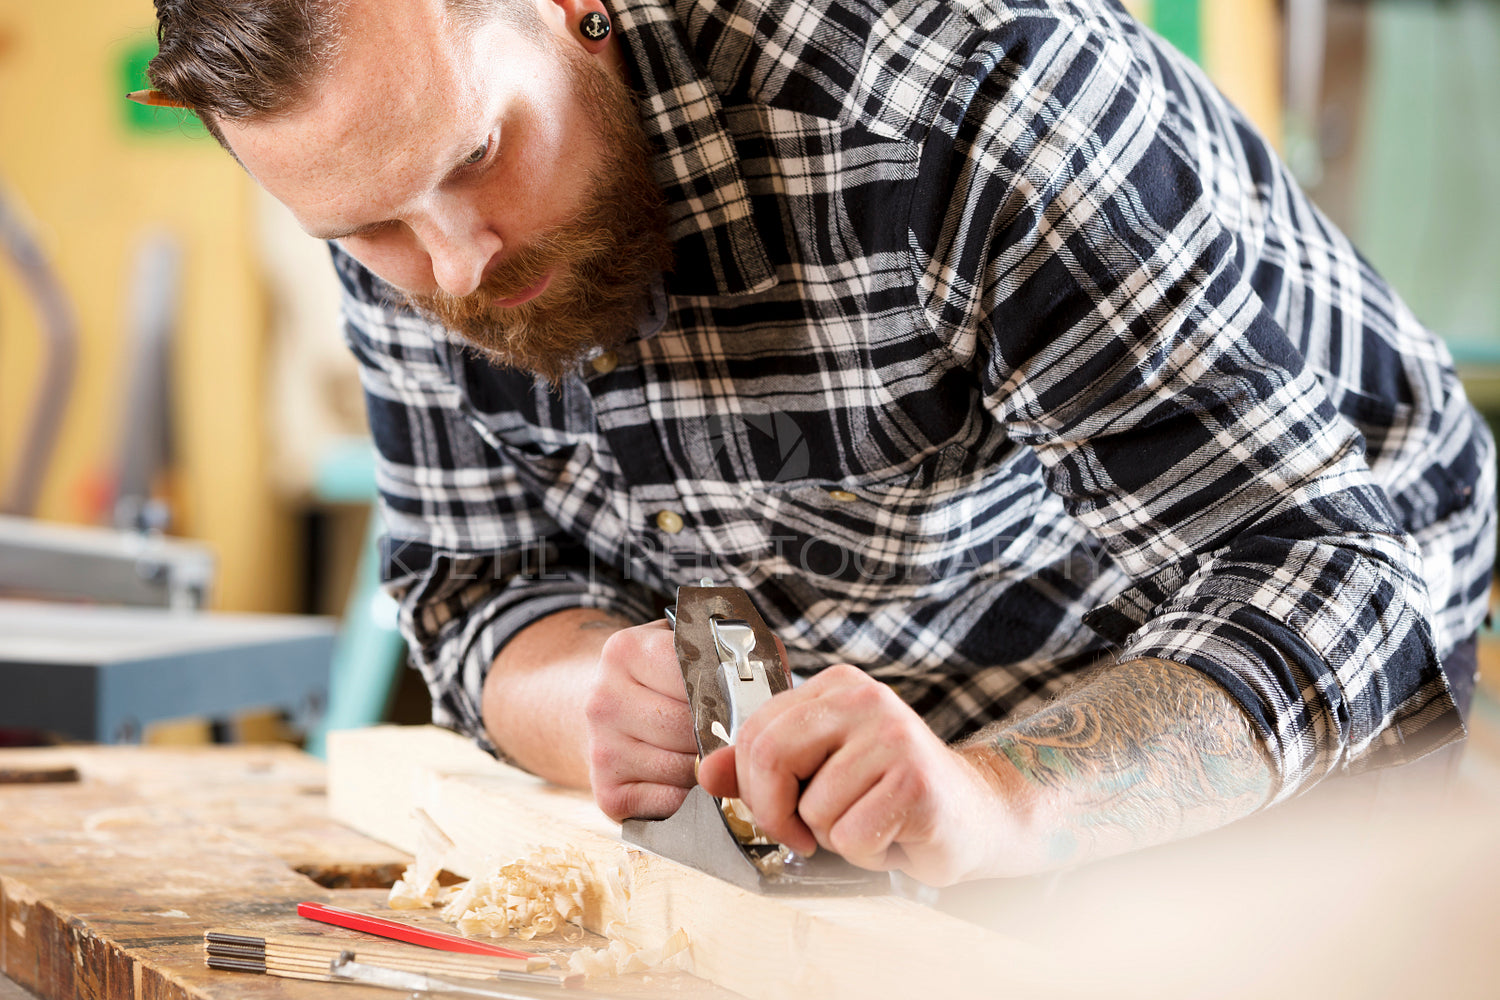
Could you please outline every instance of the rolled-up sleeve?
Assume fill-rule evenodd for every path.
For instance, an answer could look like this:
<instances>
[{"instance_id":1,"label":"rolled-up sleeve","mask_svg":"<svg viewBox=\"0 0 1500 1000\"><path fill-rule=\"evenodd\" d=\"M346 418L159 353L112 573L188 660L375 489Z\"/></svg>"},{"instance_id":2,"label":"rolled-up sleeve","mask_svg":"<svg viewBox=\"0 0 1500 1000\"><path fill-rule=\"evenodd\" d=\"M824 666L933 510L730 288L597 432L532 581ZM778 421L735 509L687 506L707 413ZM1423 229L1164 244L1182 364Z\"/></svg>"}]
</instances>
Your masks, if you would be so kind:
<instances>
[{"instance_id":1,"label":"rolled-up sleeve","mask_svg":"<svg viewBox=\"0 0 1500 1000\"><path fill-rule=\"evenodd\" d=\"M383 586L399 603L399 624L414 666L421 672L432 696L433 722L469 736L491 753L499 753L482 724L482 691L492 662L509 639L540 618L571 608L597 608L636 622L654 617L649 595L606 566L596 564L585 547L566 536L524 487L516 468L471 419L461 393L444 368L429 326L394 301L390 290L336 247L334 258L344 289L345 338L359 363L376 458L379 512L385 523L381 553Z\"/></svg>"},{"instance_id":2,"label":"rolled-up sleeve","mask_svg":"<svg viewBox=\"0 0 1500 1000\"><path fill-rule=\"evenodd\" d=\"M1411 760L1462 733L1434 647L1420 550L1399 523L1382 488L1372 480L1359 434L1333 408L1320 384L1287 346L1285 334L1259 308L1228 260L1227 241L1208 241L1172 288L1181 298L1181 323L1142 329L1143 341L1097 327L1076 346L1098 366L1083 383L1038 372L1021 393L1036 401L1013 412L1045 464L1048 483L1137 583L1084 621L1119 645L1122 658L1157 657L1199 668L1234 696L1264 737L1285 797L1336 770ZM1239 287L1240 309L1215 309L1207 298ZM1012 406L1015 393L994 396L997 406Z\"/></svg>"},{"instance_id":3,"label":"rolled-up sleeve","mask_svg":"<svg viewBox=\"0 0 1500 1000\"><path fill-rule=\"evenodd\" d=\"M1162 70L1088 25L1021 25L992 33L973 57L993 65L973 91L954 91L924 155L948 168L950 204L935 195L919 281L934 328L977 376L986 407L1041 458L1046 484L1127 574L1133 585L1083 620L1115 644L1122 658L1159 657L1195 667L1233 695L1263 737L1284 799L1332 772L1413 759L1463 734L1434 645L1422 555L1366 461L1365 442L1301 352L1327 330L1290 330L1262 298L1274 269L1255 274L1257 247L1244 236L1265 230L1225 216L1225 194L1207 187L1235 180L1206 173L1192 142L1211 141L1182 129L1191 80L1154 78ZM1365 263L1344 243L1328 246L1330 311L1305 311L1309 323L1360 323ZM1309 231L1342 241L1321 218L1308 217ZM1266 210L1247 194L1238 211ZM1366 364L1382 361L1372 345Z\"/></svg>"}]
</instances>

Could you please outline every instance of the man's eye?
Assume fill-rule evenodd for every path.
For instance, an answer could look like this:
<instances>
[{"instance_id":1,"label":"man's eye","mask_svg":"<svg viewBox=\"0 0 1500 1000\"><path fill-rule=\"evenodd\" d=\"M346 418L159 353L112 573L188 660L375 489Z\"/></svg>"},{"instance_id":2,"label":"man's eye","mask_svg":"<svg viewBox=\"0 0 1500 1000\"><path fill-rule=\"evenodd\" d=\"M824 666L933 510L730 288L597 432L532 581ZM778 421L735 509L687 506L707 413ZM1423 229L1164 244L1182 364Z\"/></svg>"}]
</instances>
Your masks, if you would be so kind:
<instances>
[{"instance_id":1,"label":"man's eye","mask_svg":"<svg viewBox=\"0 0 1500 1000\"><path fill-rule=\"evenodd\" d=\"M484 160L488 153L490 148L490 140L486 139L484 143L476 148L468 155L464 161L464 166L469 166L474 165Z\"/></svg>"}]
</instances>

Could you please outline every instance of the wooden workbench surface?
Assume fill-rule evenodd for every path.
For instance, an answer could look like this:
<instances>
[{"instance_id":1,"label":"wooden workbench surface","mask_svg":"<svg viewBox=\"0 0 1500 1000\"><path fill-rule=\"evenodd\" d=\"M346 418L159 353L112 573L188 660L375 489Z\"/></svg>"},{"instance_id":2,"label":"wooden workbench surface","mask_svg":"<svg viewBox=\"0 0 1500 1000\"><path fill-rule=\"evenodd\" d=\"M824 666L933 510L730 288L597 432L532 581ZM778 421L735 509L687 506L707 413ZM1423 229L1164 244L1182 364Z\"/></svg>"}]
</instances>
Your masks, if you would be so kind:
<instances>
[{"instance_id":1,"label":"wooden workbench surface","mask_svg":"<svg viewBox=\"0 0 1500 1000\"><path fill-rule=\"evenodd\" d=\"M930 996L1105 996L1330 997L1493 997L1500 970L1493 948L1500 923L1500 812L1434 800L1341 803L1334 796L1318 814L1286 810L1177 846L1068 873L970 890L967 915L1042 953L1065 954L1047 990L1008 987ZM209 927L240 927L266 934L300 933L359 941L362 936L296 918L295 903L311 899L379 913L386 892L358 884L389 882L410 858L328 819L323 765L313 758L282 748L108 749L0 750L0 770L76 767L82 779L73 783L0 784L0 972L44 998L368 1000L402 995L390 991L207 970L202 961L202 932ZM609 982L609 994L727 1000L731 993L680 975ZM481 779L456 777L439 784L455 791ZM401 916L439 926L436 916ZM890 965L890 955L876 956L872 968Z\"/></svg>"},{"instance_id":2,"label":"wooden workbench surface","mask_svg":"<svg viewBox=\"0 0 1500 1000\"><path fill-rule=\"evenodd\" d=\"M369 942L371 938L297 918L295 904L309 899L377 913L383 908L385 890L356 886L390 883L411 859L328 819L322 763L286 748L215 747L170 749L108 747L0 751L0 770L76 767L81 779L70 783L0 783L0 972L47 1000L148 998L152 1000L250 998L333 1000L400 996L393 991L209 970L203 962L202 934L208 928L246 928L262 934L310 934ZM675 997L726 998L729 994L683 976L670 982ZM611 983L615 994L649 992L639 980ZM400 916L446 929L435 916Z\"/></svg>"}]
</instances>

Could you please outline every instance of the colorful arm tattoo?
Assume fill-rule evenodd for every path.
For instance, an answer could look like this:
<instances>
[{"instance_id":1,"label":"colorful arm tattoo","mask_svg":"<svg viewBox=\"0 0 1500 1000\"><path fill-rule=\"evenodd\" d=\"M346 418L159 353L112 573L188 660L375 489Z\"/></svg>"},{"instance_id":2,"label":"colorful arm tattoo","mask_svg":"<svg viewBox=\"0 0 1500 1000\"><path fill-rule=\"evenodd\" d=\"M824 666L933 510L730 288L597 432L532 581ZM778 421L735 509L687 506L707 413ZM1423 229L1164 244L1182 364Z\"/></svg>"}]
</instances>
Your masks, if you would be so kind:
<instances>
[{"instance_id":1,"label":"colorful arm tattoo","mask_svg":"<svg viewBox=\"0 0 1500 1000\"><path fill-rule=\"evenodd\" d=\"M1241 709L1218 685L1196 670L1163 660L1137 660L1114 665L1027 719L969 741L969 754L982 747L1007 761L1047 799L1058 804L1047 849L1050 862L1059 866L1190 836L1250 814L1268 801L1274 778L1258 737Z\"/></svg>"}]
</instances>

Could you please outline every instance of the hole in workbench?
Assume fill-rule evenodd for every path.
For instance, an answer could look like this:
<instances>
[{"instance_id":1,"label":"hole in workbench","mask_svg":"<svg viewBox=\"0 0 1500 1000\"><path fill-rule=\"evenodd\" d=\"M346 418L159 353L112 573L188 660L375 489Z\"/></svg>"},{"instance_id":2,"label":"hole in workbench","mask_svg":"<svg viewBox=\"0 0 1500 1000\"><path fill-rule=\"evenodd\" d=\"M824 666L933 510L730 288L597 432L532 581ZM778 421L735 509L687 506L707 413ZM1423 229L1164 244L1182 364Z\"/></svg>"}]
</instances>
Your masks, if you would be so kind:
<instances>
[{"instance_id":1,"label":"hole in workbench","mask_svg":"<svg viewBox=\"0 0 1500 1000\"><path fill-rule=\"evenodd\" d=\"M324 888L333 889L389 889L402 874L406 867L405 863L393 862L377 864L349 864L323 863L296 865L295 870ZM465 880L448 870L441 870L438 876L439 884L446 887Z\"/></svg>"},{"instance_id":2,"label":"hole in workbench","mask_svg":"<svg viewBox=\"0 0 1500 1000\"><path fill-rule=\"evenodd\" d=\"M295 870L325 888L334 889L359 888L378 888L389 889L400 877L406 865L399 863L364 864L344 864L321 863L295 866Z\"/></svg>"}]
</instances>

